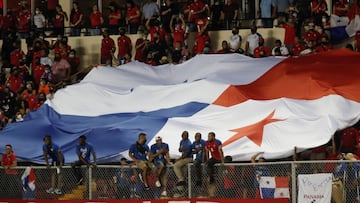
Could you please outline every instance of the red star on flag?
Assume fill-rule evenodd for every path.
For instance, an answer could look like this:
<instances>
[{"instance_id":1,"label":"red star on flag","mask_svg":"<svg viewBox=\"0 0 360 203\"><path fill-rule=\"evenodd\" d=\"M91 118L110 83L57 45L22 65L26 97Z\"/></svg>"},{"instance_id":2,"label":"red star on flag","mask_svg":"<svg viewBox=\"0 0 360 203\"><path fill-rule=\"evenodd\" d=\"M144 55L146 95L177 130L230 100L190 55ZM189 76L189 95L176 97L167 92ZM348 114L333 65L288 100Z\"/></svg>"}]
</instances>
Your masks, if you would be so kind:
<instances>
[{"instance_id":1,"label":"red star on flag","mask_svg":"<svg viewBox=\"0 0 360 203\"><path fill-rule=\"evenodd\" d=\"M266 125L270 123L279 121L283 121L285 119L275 119L273 118L275 111L275 110L271 113L267 116L267 117L260 121L250 125L240 128L229 130L237 133L231 137L223 143L223 147L224 146L228 145L238 140L243 137L247 137L255 143L256 145L261 146L263 137L263 130L265 126Z\"/></svg>"}]
</instances>

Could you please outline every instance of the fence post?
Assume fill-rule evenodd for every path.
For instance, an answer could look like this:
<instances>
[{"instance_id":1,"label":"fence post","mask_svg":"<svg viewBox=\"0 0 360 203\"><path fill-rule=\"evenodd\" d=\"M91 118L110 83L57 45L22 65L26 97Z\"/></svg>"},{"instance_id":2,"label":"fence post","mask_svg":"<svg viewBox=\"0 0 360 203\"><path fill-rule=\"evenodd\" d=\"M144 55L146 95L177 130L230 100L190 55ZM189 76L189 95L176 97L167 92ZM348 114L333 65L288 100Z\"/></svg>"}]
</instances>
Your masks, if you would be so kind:
<instances>
[{"instance_id":1,"label":"fence post","mask_svg":"<svg viewBox=\"0 0 360 203\"><path fill-rule=\"evenodd\" d=\"M191 196L192 192L191 183L192 183L191 176L191 164L189 164L191 163L187 164L187 168L188 180L188 198L191 198L192 194Z\"/></svg>"},{"instance_id":2,"label":"fence post","mask_svg":"<svg viewBox=\"0 0 360 203\"><path fill-rule=\"evenodd\" d=\"M297 195L296 180L297 182L296 176L297 178L296 173L296 162L292 162L291 164L292 172L291 171L292 177L292 196L291 194L292 198L292 203L296 203L297 201Z\"/></svg>"},{"instance_id":3,"label":"fence post","mask_svg":"<svg viewBox=\"0 0 360 203\"><path fill-rule=\"evenodd\" d=\"M88 184L88 192L89 194L88 199L91 200L92 200L92 187L93 185L92 180L93 182L92 177L92 167L89 167L88 170L89 174L88 172L88 181L89 179Z\"/></svg>"}]
</instances>

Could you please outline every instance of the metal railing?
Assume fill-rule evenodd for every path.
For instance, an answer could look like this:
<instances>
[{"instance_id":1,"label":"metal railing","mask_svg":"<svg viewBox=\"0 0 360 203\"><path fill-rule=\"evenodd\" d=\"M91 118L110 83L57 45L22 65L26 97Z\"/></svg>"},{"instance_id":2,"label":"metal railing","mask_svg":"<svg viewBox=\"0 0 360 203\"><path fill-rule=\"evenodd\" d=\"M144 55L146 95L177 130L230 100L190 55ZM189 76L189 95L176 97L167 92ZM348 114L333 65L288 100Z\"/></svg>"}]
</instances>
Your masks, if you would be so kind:
<instances>
[{"instance_id":1,"label":"metal railing","mask_svg":"<svg viewBox=\"0 0 360 203\"><path fill-rule=\"evenodd\" d=\"M167 167L162 180L163 185L158 188L156 182L158 179L155 167L149 171L147 179L150 189L145 188L139 177L140 170L133 165L99 165L95 167L82 167L81 170L84 178L82 184L78 184L72 169L70 166L63 166L60 170L38 166L32 167L36 177L35 185L36 187L34 191L24 191L21 177L27 167L16 167L16 174L6 174L4 168L0 168L0 199L57 199L61 200L76 199L155 199L163 197L172 198L195 198L200 197L250 199L259 198L258 176L288 177L289 183L290 198L289 202L297 203L297 183L299 174L308 174L331 173L333 177L332 188L332 202L359 202L359 174L360 166L359 162L337 161L303 161L301 162L279 162L250 164L248 163L228 163L223 166L217 164L215 172L215 182L210 184L205 165L202 165L201 173L196 173L194 164L188 164L185 168L186 186L177 186L178 179L175 174L172 166ZM62 193L47 190L52 187L60 189Z\"/></svg>"}]
</instances>

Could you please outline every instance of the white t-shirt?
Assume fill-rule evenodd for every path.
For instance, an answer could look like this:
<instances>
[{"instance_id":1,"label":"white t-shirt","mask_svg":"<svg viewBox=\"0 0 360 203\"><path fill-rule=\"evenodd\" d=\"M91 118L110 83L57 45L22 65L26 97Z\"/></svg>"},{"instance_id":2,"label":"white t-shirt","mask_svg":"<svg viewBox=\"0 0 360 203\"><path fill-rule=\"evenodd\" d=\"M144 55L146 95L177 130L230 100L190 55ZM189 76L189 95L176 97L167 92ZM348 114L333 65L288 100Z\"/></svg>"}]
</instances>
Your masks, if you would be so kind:
<instances>
[{"instance_id":1,"label":"white t-shirt","mask_svg":"<svg viewBox=\"0 0 360 203\"><path fill-rule=\"evenodd\" d=\"M282 56L286 56L289 55L289 51L288 51L287 47L283 46L278 47L280 48L280 52ZM271 53L274 57L275 55L275 51L277 47L275 47L272 49L272 53Z\"/></svg>"},{"instance_id":2,"label":"white t-shirt","mask_svg":"<svg viewBox=\"0 0 360 203\"><path fill-rule=\"evenodd\" d=\"M43 28L45 24L45 20L46 22L44 15L42 14L37 14L39 15L34 15L34 24L36 27L37 28Z\"/></svg>"},{"instance_id":3,"label":"white t-shirt","mask_svg":"<svg viewBox=\"0 0 360 203\"><path fill-rule=\"evenodd\" d=\"M241 46L241 40L242 40L240 35L232 35L229 40L229 44L231 49L234 50L236 50L240 48Z\"/></svg>"},{"instance_id":4,"label":"white t-shirt","mask_svg":"<svg viewBox=\"0 0 360 203\"><path fill-rule=\"evenodd\" d=\"M254 54L254 49L259 46L259 38L262 36L258 33L254 33L256 34L252 34L248 35L247 40L247 41L249 44L249 46L248 53L252 55Z\"/></svg>"}]
</instances>

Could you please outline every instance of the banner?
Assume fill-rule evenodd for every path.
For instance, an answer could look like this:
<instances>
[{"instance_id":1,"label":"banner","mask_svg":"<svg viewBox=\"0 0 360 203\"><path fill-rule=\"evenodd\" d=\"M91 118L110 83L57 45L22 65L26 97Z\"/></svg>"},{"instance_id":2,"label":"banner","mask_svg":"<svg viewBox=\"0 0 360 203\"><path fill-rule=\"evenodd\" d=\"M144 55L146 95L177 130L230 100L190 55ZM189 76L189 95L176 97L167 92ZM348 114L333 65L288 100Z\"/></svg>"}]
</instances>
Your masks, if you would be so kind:
<instances>
[{"instance_id":1,"label":"banner","mask_svg":"<svg viewBox=\"0 0 360 203\"><path fill-rule=\"evenodd\" d=\"M260 190L261 198L263 199L282 198L290 198L289 189L289 182L288 177L272 177L262 176L259 181Z\"/></svg>"},{"instance_id":2,"label":"banner","mask_svg":"<svg viewBox=\"0 0 360 203\"><path fill-rule=\"evenodd\" d=\"M247 203L288 203L288 199L270 199L266 200L258 199L179 199L181 200L175 199L170 199L148 200L0 200L1 203L232 203L236 202Z\"/></svg>"},{"instance_id":3,"label":"banner","mask_svg":"<svg viewBox=\"0 0 360 203\"><path fill-rule=\"evenodd\" d=\"M298 202L304 203L308 202L325 203L330 203L331 201L332 187L332 174L330 173L324 173L320 174L298 175Z\"/></svg>"}]
</instances>

